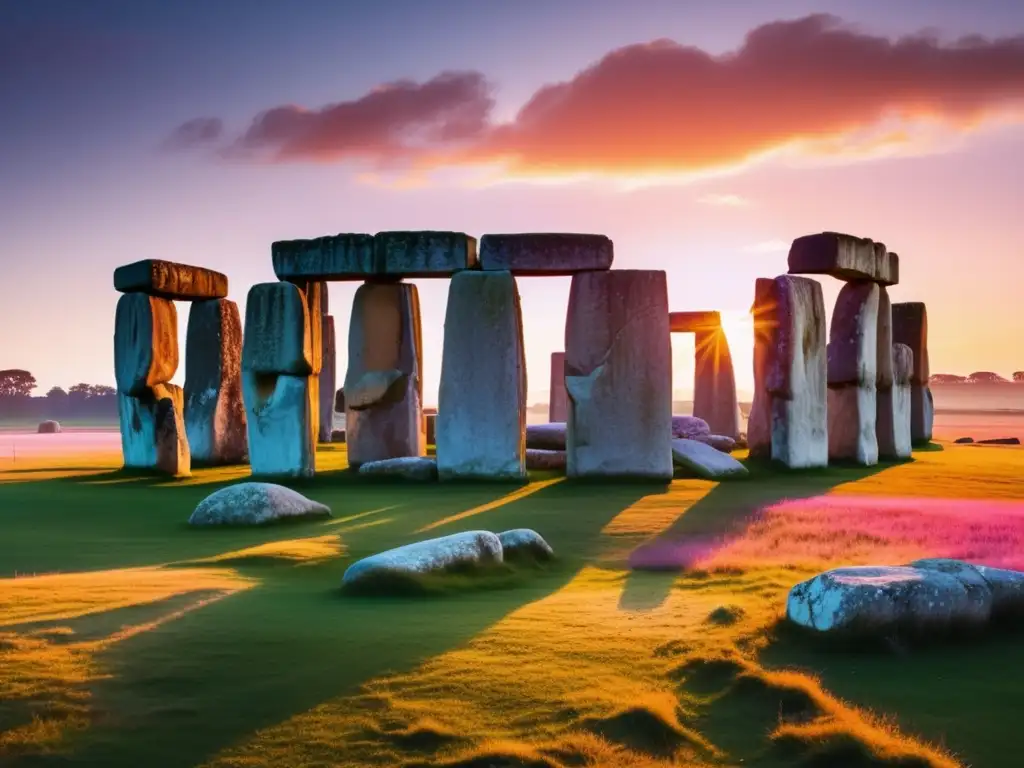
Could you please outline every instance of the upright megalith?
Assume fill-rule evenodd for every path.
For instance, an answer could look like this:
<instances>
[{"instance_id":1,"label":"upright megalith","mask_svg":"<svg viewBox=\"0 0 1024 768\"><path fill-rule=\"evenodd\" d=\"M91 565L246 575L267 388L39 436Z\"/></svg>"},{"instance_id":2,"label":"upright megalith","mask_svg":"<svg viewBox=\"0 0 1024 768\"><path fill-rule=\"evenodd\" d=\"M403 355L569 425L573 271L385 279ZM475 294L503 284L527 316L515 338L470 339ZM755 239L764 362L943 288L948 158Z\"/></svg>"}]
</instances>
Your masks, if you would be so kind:
<instances>
[{"instance_id":1,"label":"upright megalith","mask_svg":"<svg viewBox=\"0 0 1024 768\"><path fill-rule=\"evenodd\" d=\"M755 300L753 309L755 332L754 367L755 390L748 426L748 442L752 456L772 459L790 468L822 467L828 464L827 405L827 361L824 301L820 284L808 278L785 275L770 279L757 279L755 287Z\"/></svg>"},{"instance_id":2,"label":"upright megalith","mask_svg":"<svg viewBox=\"0 0 1024 768\"><path fill-rule=\"evenodd\" d=\"M183 398L181 389L169 383L178 367L177 313L174 305L170 300L141 293L126 293L119 299L115 315L114 354L124 466L133 469L154 470L174 476L189 476L191 467L190 453L183 422Z\"/></svg>"},{"instance_id":3,"label":"upright megalith","mask_svg":"<svg viewBox=\"0 0 1024 768\"><path fill-rule=\"evenodd\" d=\"M695 370L693 415L707 422L712 433L728 437L734 440L739 437L739 413L733 364L727 338L722 327L720 313L712 311L674 312L669 315L671 333L695 333Z\"/></svg>"},{"instance_id":4,"label":"upright megalith","mask_svg":"<svg viewBox=\"0 0 1024 768\"><path fill-rule=\"evenodd\" d=\"M870 281L848 282L839 293L833 313L827 355L828 391L827 405L829 458L869 466L876 464L880 455L876 431L877 407L879 286Z\"/></svg>"},{"instance_id":5,"label":"upright megalith","mask_svg":"<svg viewBox=\"0 0 1024 768\"><path fill-rule=\"evenodd\" d=\"M325 315L320 319L322 327L321 331L323 350L322 368L319 377L319 441L324 443L331 442L336 396L336 369L337 365L335 325L333 316Z\"/></svg>"},{"instance_id":6,"label":"upright megalith","mask_svg":"<svg viewBox=\"0 0 1024 768\"><path fill-rule=\"evenodd\" d=\"M298 286L285 282L254 285L248 295L242 362L243 398L247 415L250 464L254 475L302 477L314 475L316 430L314 420L317 408L314 369L314 351L311 344L310 321L305 294Z\"/></svg>"},{"instance_id":7,"label":"upright megalith","mask_svg":"<svg viewBox=\"0 0 1024 768\"><path fill-rule=\"evenodd\" d=\"M911 377L911 434L914 445L926 444L932 439L933 403L929 385L930 374L927 333L927 314L925 304L920 302L907 302L892 304L893 328L893 341L898 344L904 344L910 348L913 356L913 369Z\"/></svg>"},{"instance_id":8,"label":"upright megalith","mask_svg":"<svg viewBox=\"0 0 1024 768\"><path fill-rule=\"evenodd\" d=\"M572 477L634 477L668 482L672 476L672 385L667 282L664 271L630 270L583 272L572 277L566 328L565 367L569 406L567 433L567 476Z\"/></svg>"},{"instance_id":9,"label":"upright megalith","mask_svg":"<svg viewBox=\"0 0 1024 768\"><path fill-rule=\"evenodd\" d=\"M879 393L880 405L878 424L879 434L884 430L891 435L891 448L887 445L883 457L893 459L905 459L910 457L912 452L911 426L912 418L912 401L913 353L907 345L901 344L892 344L893 372L892 386L886 395Z\"/></svg>"},{"instance_id":10,"label":"upright megalith","mask_svg":"<svg viewBox=\"0 0 1024 768\"><path fill-rule=\"evenodd\" d=\"M436 430L436 446L438 473L441 480L465 478L470 479L521 480L526 478L525 453L526 376L520 301L516 281L510 271L466 271L455 275L451 282L444 328L444 342Z\"/></svg>"},{"instance_id":11,"label":"upright megalith","mask_svg":"<svg viewBox=\"0 0 1024 768\"><path fill-rule=\"evenodd\" d=\"M414 285L401 282L366 282L358 288L354 297L349 333L348 367L344 385L349 466L357 468L364 463L405 456L423 456L426 450L425 425L422 413L422 340L418 291Z\"/></svg>"},{"instance_id":12,"label":"upright megalith","mask_svg":"<svg viewBox=\"0 0 1024 768\"><path fill-rule=\"evenodd\" d=\"M898 396L894 393L897 351L893 343L892 314L892 305L887 289L879 285L877 335L876 404L877 413L875 425L879 458L885 460L905 459L909 454L909 390L907 394L907 420L906 424L907 436L905 452L896 434L900 428L900 417L896 413Z\"/></svg>"},{"instance_id":13,"label":"upright megalith","mask_svg":"<svg viewBox=\"0 0 1024 768\"><path fill-rule=\"evenodd\" d=\"M568 416L568 397L565 385L565 352L554 352L551 356L550 385L549 398L549 422L556 423L566 423Z\"/></svg>"},{"instance_id":14,"label":"upright megalith","mask_svg":"<svg viewBox=\"0 0 1024 768\"><path fill-rule=\"evenodd\" d=\"M194 302L190 311L187 329L184 399L184 414L185 426L193 462L212 466L244 463L248 456L247 423L241 383L242 329L238 306L227 298Z\"/></svg>"}]
</instances>

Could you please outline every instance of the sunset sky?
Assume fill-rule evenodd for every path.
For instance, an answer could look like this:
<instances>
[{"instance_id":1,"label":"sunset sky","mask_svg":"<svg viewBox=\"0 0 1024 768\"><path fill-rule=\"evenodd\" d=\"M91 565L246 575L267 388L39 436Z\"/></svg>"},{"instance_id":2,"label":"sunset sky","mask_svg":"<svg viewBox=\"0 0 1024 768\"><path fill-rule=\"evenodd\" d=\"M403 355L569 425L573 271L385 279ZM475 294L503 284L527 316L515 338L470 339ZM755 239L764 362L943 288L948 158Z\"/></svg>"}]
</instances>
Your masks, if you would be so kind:
<instances>
[{"instance_id":1,"label":"sunset sky","mask_svg":"<svg viewBox=\"0 0 1024 768\"><path fill-rule=\"evenodd\" d=\"M860 2L634 0L297 2L109 0L0 2L0 366L32 370L41 386L113 382L114 267L141 258L162 258L225 271L242 310L251 284L274 280L269 247L273 240L395 229L444 229L468 232L602 232L615 241L615 266L667 270L672 310L722 310L743 394L752 388L750 309L755 279L785 273L788 243L800 235L831 229L883 241L901 257L901 283L890 291L894 301L927 302L932 372L1024 370L1024 4L1001 0L899 0ZM549 353L562 347L569 279L521 279L531 401L547 399ZM448 281L419 281L423 313L426 400L436 402ZM339 333L339 381L344 377L349 306L356 284L332 284L331 305ZM677 339L675 390L687 395L692 384L692 340ZM824 277L826 304L831 306L840 283ZM183 341L188 306L180 304L179 325Z\"/></svg>"}]
</instances>

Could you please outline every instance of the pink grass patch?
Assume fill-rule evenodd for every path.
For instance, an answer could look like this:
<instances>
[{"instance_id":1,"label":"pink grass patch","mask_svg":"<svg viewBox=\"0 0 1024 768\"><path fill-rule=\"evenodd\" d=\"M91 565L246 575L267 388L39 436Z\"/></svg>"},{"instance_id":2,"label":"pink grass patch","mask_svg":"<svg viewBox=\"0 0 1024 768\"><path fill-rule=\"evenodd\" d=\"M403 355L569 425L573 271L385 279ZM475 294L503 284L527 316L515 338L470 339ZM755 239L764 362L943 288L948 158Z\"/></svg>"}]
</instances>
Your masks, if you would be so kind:
<instances>
[{"instance_id":1,"label":"pink grass patch","mask_svg":"<svg viewBox=\"0 0 1024 768\"><path fill-rule=\"evenodd\" d=\"M747 520L744 527L718 537L692 537L656 540L637 548L630 558L630 567L643 570L676 570L738 568L775 565L822 568L859 564L901 564L923 557L948 557L996 567L1024 570L1024 502L840 495L785 501L764 507Z\"/></svg>"}]
</instances>

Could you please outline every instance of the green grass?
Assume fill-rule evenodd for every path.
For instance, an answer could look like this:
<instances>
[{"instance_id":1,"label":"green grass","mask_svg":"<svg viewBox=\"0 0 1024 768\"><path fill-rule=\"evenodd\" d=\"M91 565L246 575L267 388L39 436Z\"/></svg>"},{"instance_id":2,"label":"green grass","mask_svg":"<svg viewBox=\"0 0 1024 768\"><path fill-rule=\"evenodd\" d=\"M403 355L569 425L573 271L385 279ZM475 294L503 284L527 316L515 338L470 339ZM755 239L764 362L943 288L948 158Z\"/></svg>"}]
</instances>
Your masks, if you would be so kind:
<instances>
[{"instance_id":1,"label":"green grass","mask_svg":"<svg viewBox=\"0 0 1024 768\"><path fill-rule=\"evenodd\" d=\"M1024 658L1020 635L999 633L972 645L935 646L902 656L822 651L777 628L788 587L829 563L833 551L798 526L803 519L763 518L760 508L786 499L915 496L1024 499L1016 479L1024 468L1024 450L974 451L950 449L920 454L915 462L872 470L842 469L785 475L760 466L748 482L726 484L677 479L670 487L570 483L549 478L525 486L372 484L333 470L295 487L334 510L329 520L256 529L190 530L184 523L200 499L245 471L201 470L189 481L169 482L127 475L79 458L57 473L0 471L0 669L0 764L7 766L318 766L337 765L510 766L815 765L1017 765L1015 733L1024 697L1016 678ZM503 530L531 527L545 535L558 556L553 562L429 580L401 596L348 596L339 589L344 568L360 557L409 542L469 529ZM703 540L714 543L686 573L632 572L626 563L640 544ZM825 536L852 560L917 552L918 540L879 542L847 527ZM321 456L329 467L342 466L344 450L328 445Z\"/></svg>"}]
</instances>

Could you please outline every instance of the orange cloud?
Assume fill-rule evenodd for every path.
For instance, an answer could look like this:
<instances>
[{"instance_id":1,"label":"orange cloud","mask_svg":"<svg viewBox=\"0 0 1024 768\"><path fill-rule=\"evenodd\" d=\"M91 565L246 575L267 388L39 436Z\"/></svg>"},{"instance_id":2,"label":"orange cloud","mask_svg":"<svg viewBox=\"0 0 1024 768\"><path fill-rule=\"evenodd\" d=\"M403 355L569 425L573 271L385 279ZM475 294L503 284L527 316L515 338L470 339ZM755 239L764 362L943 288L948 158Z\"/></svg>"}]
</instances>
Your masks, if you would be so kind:
<instances>
[{"instance_id":1,"label":"orange cloud","mask_svg":"<svg viewBox=\"0 0 1024 768\"><path fill-rule=\"evenodd\" d=\"M355 100L311 110L285 105L260 114L234 145L236 149L281 161L365 161L377 167L500 164L506 173L525 176L688 174L730 168L786 150L819 157L875 155L903 146L913 147L919 132L901 127L933 123L963 132L1024 103L1024 36L991 39L974 36L948 43L924 34L893 40L860 32L829 15L813 15L798 20L770 22L751 31L738 51L718 56L665 39L616 49L568 81L538 89L510 123L493 123L491 88L480 72L446 73L424 83L405 81L387 84Z\"/></svg>"}]
</instances>

